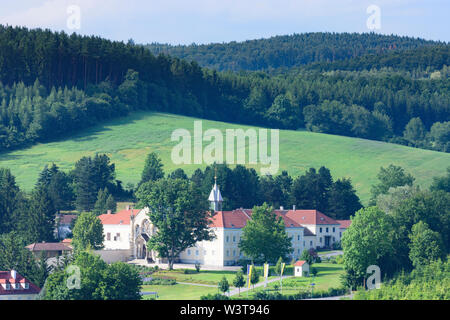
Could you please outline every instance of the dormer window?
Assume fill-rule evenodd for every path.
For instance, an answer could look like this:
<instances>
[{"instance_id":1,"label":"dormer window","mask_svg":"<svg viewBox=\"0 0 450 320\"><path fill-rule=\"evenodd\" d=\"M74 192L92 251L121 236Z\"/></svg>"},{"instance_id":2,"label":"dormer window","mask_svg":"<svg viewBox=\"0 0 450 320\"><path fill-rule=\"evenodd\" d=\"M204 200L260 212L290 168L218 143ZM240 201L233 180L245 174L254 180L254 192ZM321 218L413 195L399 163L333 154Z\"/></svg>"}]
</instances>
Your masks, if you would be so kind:
<instances>
[{"instance_id":1,"label":"dormer window","mask_svg":"<svg viewBox=\"0 0 450 320\"><path fill-rule=\"evenodd\" d=\"M11 290L11 285L8 283L6 283L5 288L5 290Z\"/></svg>"},{"instance_id":2,"label":"dormer window","mask_svg":"<svg viewBox=\"0 0 450 320\"><path fill-rule=\"evenodd\" d=\"M13 287L15 290L20 289L20 284L19 283L15 283L14 285L13 283Z\"/></svg>"}]
</instances>

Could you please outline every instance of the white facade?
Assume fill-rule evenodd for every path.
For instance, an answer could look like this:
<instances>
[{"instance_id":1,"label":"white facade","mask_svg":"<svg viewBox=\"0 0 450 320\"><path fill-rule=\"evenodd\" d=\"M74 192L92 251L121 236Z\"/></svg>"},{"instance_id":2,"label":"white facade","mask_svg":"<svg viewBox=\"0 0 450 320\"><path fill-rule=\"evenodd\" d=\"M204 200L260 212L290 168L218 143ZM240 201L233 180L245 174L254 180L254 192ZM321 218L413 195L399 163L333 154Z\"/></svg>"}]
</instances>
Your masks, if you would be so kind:
<instances>
[{"instance_id":1,"label":"white facade","mask_svg":"<svg viewBox=\"0 0 450 320\"><path fill-rule=\"evenodd\" d=\"M104 228L104 250L116 250L117 253L111 252L101 255L107 257L117 257L113 259L145 259L151 262L167 262L159 258L157 253L147 248L147 242L157 230L151 222L148 207L139 211L135 210L120 211L116 219L112 219L112 214L101 220ZM239 243L242 236L242 229L248 219L251 219L251 210L243 209L238 209L234 211L219 212L222 220L218 223L212 224L210 229L216 235L215 239L208 241L200 241L194 246L185 250L179 254L177 263L198 264L218 267L236 265L240 259L246 258L239 248ZM304 250L322 248L331 248L333 244L341 240L342 230L338 222L314 210L282 210L277 210L277 215L285 219L287 235L291 237L293 250L290 255L291 259L299 259ZM213 197L210 199L215 208L220 208L222 200L219 189L215 183L212 193ZM117 254L120 250L123 254Z\"/></svg>"},{"instance_id":2,"label":"white facade","mask_svg":"<svg viewBox=\"0 0 450 320\"><path fill-rule=\"evenodd\" d=\"M123 225L117 224L119 225L109 224L111 225L105 224L107 225L103 225L104 233L104 248L108 250L126 249L130 249L131 234L130 225Z\"/></svg>"}]
</instances>

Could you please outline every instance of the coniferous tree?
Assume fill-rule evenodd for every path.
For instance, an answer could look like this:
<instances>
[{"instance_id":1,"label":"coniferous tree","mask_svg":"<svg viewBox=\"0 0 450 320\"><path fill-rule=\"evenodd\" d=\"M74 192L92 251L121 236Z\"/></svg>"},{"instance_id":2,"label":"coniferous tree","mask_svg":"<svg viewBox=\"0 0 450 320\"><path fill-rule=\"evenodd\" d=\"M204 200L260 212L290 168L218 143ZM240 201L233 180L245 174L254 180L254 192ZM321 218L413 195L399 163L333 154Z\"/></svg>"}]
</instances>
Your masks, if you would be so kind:
<instances>
[{"instance_id":1,"label":"coniferous tree","mask_svg":"<svg viewBox=\"0 0 450 320\"><path fill-rule=\"evenodd\" d=\"M149 181L155 181L164 177L163 166L161 159L160 159L156 153L152 152L151 153L147 155L147 156L139 185Z\"/></svg>"}]
</instances>

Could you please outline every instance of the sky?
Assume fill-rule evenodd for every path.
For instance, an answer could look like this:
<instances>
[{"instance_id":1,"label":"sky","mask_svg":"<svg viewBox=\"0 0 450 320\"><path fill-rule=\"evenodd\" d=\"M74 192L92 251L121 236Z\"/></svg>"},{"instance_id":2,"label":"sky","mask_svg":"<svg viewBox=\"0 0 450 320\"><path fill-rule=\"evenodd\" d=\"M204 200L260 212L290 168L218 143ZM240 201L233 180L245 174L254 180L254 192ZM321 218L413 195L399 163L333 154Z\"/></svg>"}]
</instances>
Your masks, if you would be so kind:
<instances>
[{"instance_id":1,"label":"sky","mask_svg":"<svg viewBox=\"0 0 450 320\"><path fill-rule=\"evenodd\" d=\"M57 31L74 32L86 35L96 35L113 40L124 41L131 39L138 43L198 44L248 40L288 34L310 32L374 32L382 34L393 34L424 38L429 40L450 41L450 0L442 0L293 0L133 0L18 0L10 1L2 0L0 7L0 24L33 28L47 28Z\"/></svg>"}]
</instances>

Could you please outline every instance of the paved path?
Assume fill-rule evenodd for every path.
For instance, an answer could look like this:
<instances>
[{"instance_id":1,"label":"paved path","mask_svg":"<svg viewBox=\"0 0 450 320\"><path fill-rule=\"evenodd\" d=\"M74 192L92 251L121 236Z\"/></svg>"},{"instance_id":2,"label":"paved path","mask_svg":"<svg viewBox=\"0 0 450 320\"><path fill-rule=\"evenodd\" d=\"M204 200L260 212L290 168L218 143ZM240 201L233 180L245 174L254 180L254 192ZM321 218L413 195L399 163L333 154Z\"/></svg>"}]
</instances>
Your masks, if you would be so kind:
<instances>
[{"instance_id":1,"label":"paved path","mask_svg":"<svg viewBox=\"0 0 450 320\"><path fill-rule=\"evenodd\" d=\"M350 295L347 295L337 296L321 298L305 299L306 300L341 300L343 298L349 298L351 301L353 297L353 294Z\"/></svg>"},{"instance_id":2,"label":"paved path","mask_svg":"<svg viewBox=\"0 0 450 320\"><path fill-rule=\"evenodd\" d=\"M333 251L328 253L320 254L322 253L318 252L318 256L322 257L321 258L325 257L329 257L341 255L343 254L343 251L341 250L335 250L337 251Z\"/></svg>"},{"instance_id":3,"label":"paved path","mask_svg":"<svg viewBox=\"0 0 450 320\"><path fill-rule=\"evenodd\" d=\"M240 289L240 293L247 292L245 291L251 290L258 287L264 286L265 282L265 281L260 282L256 284L249 289L248 290L247 283L247 278L246 281L246 286ZM239 294L239 289L237 288L231 290L230 291L228 294L230 296L237 294ZM278 282L280 281L280 278L278 277L267 281L267 283ZM283 276L282 279L290 278L294 276Z\"/></svg>"}]
</instances>

